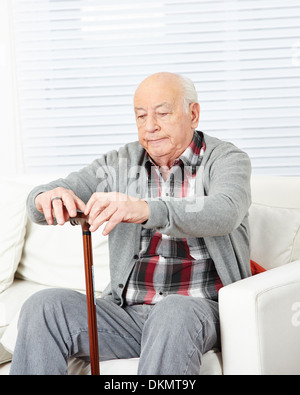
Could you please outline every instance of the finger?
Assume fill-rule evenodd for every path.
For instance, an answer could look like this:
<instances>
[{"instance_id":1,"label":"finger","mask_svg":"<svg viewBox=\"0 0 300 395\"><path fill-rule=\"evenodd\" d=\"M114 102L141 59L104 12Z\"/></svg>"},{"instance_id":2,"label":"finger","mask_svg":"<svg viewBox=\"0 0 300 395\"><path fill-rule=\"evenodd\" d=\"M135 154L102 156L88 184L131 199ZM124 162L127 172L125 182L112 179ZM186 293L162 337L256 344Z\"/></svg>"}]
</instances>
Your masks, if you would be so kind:
<instances>
[{"instance_id":1,"label":"finger","mask_svg":"<svg viewBox=\"0 0 300 395\"><path fill-rule=\"evenodd\" d=\"M93 221L90 221L91 225L90 230L92 232L96 231L102 224L110 219L113 214L117 211L117 207L111 204L101 212L100 213Z\"/></svg>"},{"instance_id":2,"label":"finger","mask_svg":"<svg viewBox=\"0 0 300 395\"><path fill-rule=\"evenodd\" d=\"M63 225L66 221L65 222L65 217L63 208L63 206L64 208L62 199L54 199L56 200L52 200L52 202L53 214L56 219L56 220L59 225Z\"/></svg>"},{"instance_id":3,"label":"finger","mask_svg":"<svg viewBox=\"0 0 300 395\"><path fill-rule=\"evenodd\" d=\"M42 209L46 222L47 220L48 225L53 225L54 223L54 221L52 213L52 206L50 198L48 203L44 203L43 207L42 205Z\"/></svg>"},{"instance_id":4,"label":"finger","mask_svg":"<svg viewBox=\"0 0 300 395\"><path fill-rule=\"evenodd\" d=\"M92 208L95 202L96 196L95 198L95 194L93 194L87 203L85 208L84 213L85 215L89 215Z\"/></svg>"},{"instance_id":5,"label":"finger","mask_svg":"<svg viewBox=\"0 0 300 395\"><path fill-rule=\"evenodd\" d=\"M89 215L92 209L96 202L107 202L109 195L109 193L99 192L95 193L94 193L89 200L86 205L84 213L85 215Z\"/></svg>"},{"instance_id":6,"label":"finger","mask_svg":"<svg viewBox=\"0 0 300 395\"><path fill-rule=\"evenodd\" d=\"M35 198L35 202L34 200L37 210L44 214L45 219L49 225L53 225L54 221L53 222L52 209L52 203L50 197L48 193L39 193Z\"/></svg>"},{"instance_id":7,"label":"finger","mask_svg":"<svg viewBox=\"0 0 300 395\"><path fill-rule=\"evenodd\" d=\"M89 216L89 223L92 224L93 224L96 219L100 216L103 211L104 210L109 206L109 202L107 201L104 203L103 201L102 203L96 202L92 208L90 213Z\"/></svg>"},{"instance_id":8,"label":"finger","mask_svg":"<svg viewBox=\"0 0 300 395\"><path fill-rule=\"evenodd\" d=\"M110 201L106 200L95 200L90 210L89 215L89 222L91 223L95 222L94 221L104 209L110 205Z\"/></svg>"},{"instance_id":9,"label":"finger","mask_svg":"<svg viewBox=\"0 0 300 395\"><path fill-rule=\"evenodd\" d=\"M109 234L118 224L122 222L123 218L123 217L119 210L117 210L111 217L105 226L105 227L102 233L105 236Z\"/></svg>"},{"instance_id":10,"label":"finger","mask_svg":"<svg viewBox=\"0 0 300 395\"><path fill-rule=\"evenodd\" d=\"M84 211L85 207L85 206L84 202L73 193L64 193L61 198L64 206L65 206L68 213L70 217L76 217L77 213L77 208L82 211Z\"/></svg>"},{"instance_id":11,"label":"finger","mask_svg":"<svg viewBox=\"0 0 300 395\"><path fill-rule=\"evenodd\" d=\"M77 209L78 209L84 213L86 208L86 205L79 197L75 196L75 202Z\"/></svg>"}]
</instances>

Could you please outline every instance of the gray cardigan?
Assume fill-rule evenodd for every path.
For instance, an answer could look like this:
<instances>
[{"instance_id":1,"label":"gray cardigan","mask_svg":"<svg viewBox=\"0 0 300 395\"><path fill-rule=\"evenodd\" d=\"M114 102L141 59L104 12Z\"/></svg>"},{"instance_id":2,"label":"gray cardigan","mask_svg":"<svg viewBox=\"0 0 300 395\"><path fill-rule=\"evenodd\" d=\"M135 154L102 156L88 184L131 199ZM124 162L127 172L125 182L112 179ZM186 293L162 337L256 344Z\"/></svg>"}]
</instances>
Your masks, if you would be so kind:
<instances>
[{"instance_id":1,"label":"gray cardigan","mask_svg":"<svg viewBox=\"0 0 300 395\"><path fill-rule=\"evenodd\" d=\"M48 184L37 187L28 196L27 205L29 216L35 223L46 224L43 214L37 211L34 202L35 197L40 193L60 186L70 189L86 203L95 191L109 191L116 190L120 192L145 198L148 202L150 209L150 218L143 226L150 229L156 229L161 233L178 237L203 237L211 257L214 261L217 271L224 286L251 275L250 266L248 211L251 201L250 182L251 166L249 158L246 154L232 144L203 134L206 145L206 150L198 173L201 177L202 193L198 191L197 201L192 201L187 198L177 199L161 199L152 200L143 195L143 188L145 184L144 174L145 151L138 142L127 144L118 151L111 151L80 171L70 174L67 178L57 180ZM121 223L109 235L110 270L111 281L102 296L111 299L121 306L124 302L122 294L139 252L142 225Z\"/></svg>"}]
</instances>

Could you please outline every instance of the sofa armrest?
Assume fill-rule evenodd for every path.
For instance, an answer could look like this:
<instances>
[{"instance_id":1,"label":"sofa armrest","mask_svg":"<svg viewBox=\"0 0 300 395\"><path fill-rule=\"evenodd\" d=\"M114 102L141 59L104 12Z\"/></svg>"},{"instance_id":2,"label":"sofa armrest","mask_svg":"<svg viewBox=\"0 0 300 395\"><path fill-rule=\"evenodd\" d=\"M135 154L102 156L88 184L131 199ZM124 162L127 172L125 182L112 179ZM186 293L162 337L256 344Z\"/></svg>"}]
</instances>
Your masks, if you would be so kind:
<instances>
[{"instance_id":1,"label":"sofa armrest","mask_svg":"<svg viewBox=\"0 0 300 395\"><path fill-rule=\"evenodd\" d=\"M300 260L289 264L231 284L221 289L219 295L223 370L225 375L248 374L266 375L273 374L300 374Z\"/></svg>"}]
</instances>

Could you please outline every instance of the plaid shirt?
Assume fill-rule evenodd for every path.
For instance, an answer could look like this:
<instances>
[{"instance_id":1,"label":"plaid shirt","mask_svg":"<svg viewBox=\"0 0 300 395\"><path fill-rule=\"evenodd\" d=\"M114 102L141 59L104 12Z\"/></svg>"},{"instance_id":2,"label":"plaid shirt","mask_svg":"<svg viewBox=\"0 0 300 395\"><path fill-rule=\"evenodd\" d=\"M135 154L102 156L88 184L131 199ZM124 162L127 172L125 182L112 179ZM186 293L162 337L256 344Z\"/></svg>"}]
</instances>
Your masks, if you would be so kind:
<instances>
[{"instance_id":1,"label":"plaid shirt","mask_svg":"<svg viewBox=\"0 0 300 395\"><path fill-rule=\"evenodd\" d=\"M196 297L201 297L214 300L218 300L218 291L222 286L214 264L205 245L203 238L176 238L162 234L154 229L150 230L142 228L140 253L125 289L125 300L128 305L139 304L155 304L170 294L178 294ZM146 165L148 176L148 191L152 198L160 197L166 199L173 197L188 197L194 194L194 184L197 167L200 166L205 149L205 145L202 138L202 134L195 132L192 142L182 155L174 163L167 181L163 180L158 167L149 156Z\"/></svg>"}]
</instances>

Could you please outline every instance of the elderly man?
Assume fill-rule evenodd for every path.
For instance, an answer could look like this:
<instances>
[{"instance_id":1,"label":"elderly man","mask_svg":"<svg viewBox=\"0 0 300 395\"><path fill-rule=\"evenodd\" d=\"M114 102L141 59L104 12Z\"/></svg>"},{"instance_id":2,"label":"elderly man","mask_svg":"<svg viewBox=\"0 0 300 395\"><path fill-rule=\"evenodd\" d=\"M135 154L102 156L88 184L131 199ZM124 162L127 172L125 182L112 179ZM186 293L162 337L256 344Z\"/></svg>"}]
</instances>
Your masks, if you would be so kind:
<instances>
[{"instance_id":1,"label":"elderly man","mask_svg":"<svg viewBox=\"0 0 300 395\"><path fill-rule=\"evenodd\" d=\"M159 73L146 78L135 91L134 104L139 142L130 143L119 150L110 152L79 172L73 173L66 178L35 188L28 197L28 210L32 220L38 223L62 224L79 209L89 216L90 230L95 231L105 222L103 233L109 236L111 282L97 302L97 311L100 360L140 357L138 374L200 374L202 354L219 345L218 291L221 287L250 275L249 236L247 216L251 198L249 184L251 168L248 156L233 145L197 131L200 109L192 81L171 73ZM88 359L89 352L85 297L75 291L53 289L34 294L24 305L19 320L19 332L10 374L66 374L68 358L72 356Z\"/></svg>"}]
</instances>

